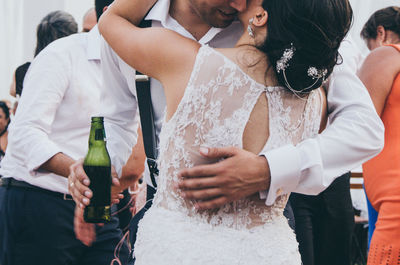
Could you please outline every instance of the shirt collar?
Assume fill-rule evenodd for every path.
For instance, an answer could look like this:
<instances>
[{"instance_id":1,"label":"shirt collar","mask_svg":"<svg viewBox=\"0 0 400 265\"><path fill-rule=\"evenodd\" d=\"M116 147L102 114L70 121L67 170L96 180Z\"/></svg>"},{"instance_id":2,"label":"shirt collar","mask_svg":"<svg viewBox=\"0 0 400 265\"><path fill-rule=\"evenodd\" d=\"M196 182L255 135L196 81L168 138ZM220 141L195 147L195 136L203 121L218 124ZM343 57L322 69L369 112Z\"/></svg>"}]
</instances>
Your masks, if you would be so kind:
<instances>
[{"instance_id":1,"label":"shirt collar","mask_svg":"<svg viewBox=\"0 0 400 265\"><path fill-rule=\"evenodd\" d=\"M164 28L167 24L167 21L170 16L169 17L170 0L159 0L161 1L157 1L155 5L153 7L149 12L145 18L145 20L153 20L161 22Z\"/></svg>"},{"instance_id":2,"label":"shirt collar","mask_svg":"<svg viewBox=\"0 0 400 265\"><path fill-rule=\"evenodd\" d=\"M164 28L171 29L187 37L189 36L193 39L196 39L173 18L169 14L170 0L160 0L156 2L156 3L145 18L147 20L159 21ZM207 44L219 33L225 29L212 27L199 41L200 44Z\"/></svg>"},{"instance_id":3,"label":"shirt collar","mask_svg":"<svg viewBox=\"0 0 400 265\"><path fill-rule=\"evenodd\" d=\"M87 59L90 60L100 60L100 34L97 25L88 33L87 38Z\"/></svg>"}]
</instances>

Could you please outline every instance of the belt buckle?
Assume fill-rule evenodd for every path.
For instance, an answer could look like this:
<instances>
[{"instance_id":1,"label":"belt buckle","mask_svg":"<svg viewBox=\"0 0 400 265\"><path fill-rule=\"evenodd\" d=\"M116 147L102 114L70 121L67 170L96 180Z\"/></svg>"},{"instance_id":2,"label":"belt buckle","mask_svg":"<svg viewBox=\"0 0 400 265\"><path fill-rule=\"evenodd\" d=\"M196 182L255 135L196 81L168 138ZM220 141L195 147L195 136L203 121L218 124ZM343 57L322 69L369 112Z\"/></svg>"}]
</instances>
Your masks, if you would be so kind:
<instances>
[{"instance_id":1,"label":"belt buckle","mask_svg":"<svg viewBox=\"0 0 400 265\"><path fill-rule=\"evenodd\" d=\"M74 200L72 198L68 198L68 194L64 193L63 196L63 200L70 201Z\"/></svg>"}]
</instances>

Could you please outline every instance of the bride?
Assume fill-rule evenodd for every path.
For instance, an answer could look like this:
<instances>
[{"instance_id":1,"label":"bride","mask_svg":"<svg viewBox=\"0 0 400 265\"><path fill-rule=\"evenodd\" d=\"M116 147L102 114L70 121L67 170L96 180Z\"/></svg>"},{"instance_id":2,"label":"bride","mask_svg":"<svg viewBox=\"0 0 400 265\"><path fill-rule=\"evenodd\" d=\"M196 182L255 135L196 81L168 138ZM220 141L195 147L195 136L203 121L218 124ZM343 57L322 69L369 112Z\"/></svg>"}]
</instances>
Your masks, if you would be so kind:
<instances>
[{"instance_id":1,"label":"bride","mask_svg":"<svg viewBox=\"0 0 400 265\"><path fill-rule=\"evenodd\" d=\"M212 162L199 155L199 149L208 146L216 147L235 146L258 154L267 143L267 148L272 149L290 143L294 144L318 134L322 122L326 120L326 97L321 86L331 73L339 58L338 49L351 24L352 12L348 0L255 0L249 0L247 9L238 16L245 32L233 49L212 49L164 28L151 28L141 29L136 27L155 0L117 0L100 19L99 28L104 37L114 50L130 65L139 71L157 79L163 84L167 103L166 115L160 138L160 147L158 189L152 206L140 223L135 250L136 264L225 264L301 264L296 238L282 213L289 195L281 195L273 206L268 207L258 194L226 205L218 210L199 211L195 201L185 200L177 187L179 182L178 173L181 169ZM281 25L285 25L287 32L280 31Z\"/></svg>"}]
</instances>

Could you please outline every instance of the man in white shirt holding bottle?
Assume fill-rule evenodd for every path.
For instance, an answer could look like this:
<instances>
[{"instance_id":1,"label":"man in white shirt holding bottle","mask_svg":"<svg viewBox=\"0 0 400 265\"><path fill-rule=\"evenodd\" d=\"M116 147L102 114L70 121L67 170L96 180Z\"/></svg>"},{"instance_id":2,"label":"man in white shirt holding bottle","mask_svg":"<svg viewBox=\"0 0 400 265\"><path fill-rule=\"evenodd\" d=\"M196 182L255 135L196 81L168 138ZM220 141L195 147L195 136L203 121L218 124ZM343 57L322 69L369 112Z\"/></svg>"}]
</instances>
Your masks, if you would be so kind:
<instances>
[{"instance_id":1,"label":"man in white shirt holding bottle","mask_svg":"<svg viewBox=\"0 0 400 265\"><path fill-rule=\"evenodd\" d=\"M198 201L199 209L211 209L258 192L268 205L272 205L279 195L293 191L306 194L317 194L329 186L336 177L378 154L383 146L383 125L376 113L369 95L360 80L348 69L344 57L344 64L337 66L332 76L328 91L329 127L316 138L307 140L296 146L290 145L256 155L236 148L208 148L202 151L203 156L226 159L216 164L200 166L185 170L179 173L184 179L179 186L189 199L207 198L208 190L217 187L219 191L219 196ZM211 0L159 0L145 18L152 21L152 26L168 28L186 36L213 47L232 47L241 34L240 26L232 18L234 14L246 8L246 0L232 0L221 4ZM131 147L135 144L138 121L134 70L121 60L105 42L102 48L104 82L102 91L103 113L108 139L108 148L113 164L120 176L122 167L128 158ZM157 137L161 128L165 103L165 99L160 83L151 78L151 91ZM89 189L81 183L86 177L80 165L76 165L71 175L71 182L75 183L72 194L77 201L84 205L91 196L82 195ZM153 192L151 181L147 170L145 177L149 190Z\"/></svg>"},{"instance_id":2,"label":"man in white shirt holding bottle","mask_svg":"<svg viewBox=\"0 0 400 265\"><path fill-rule=\"evenodd\" d=\"M1 265L54 264L109 265L114 258L114 251L122 237L122 232L118 228L118 218L113 216L112 221L97 229L97 240L88 248L74 237L74 218L75 204L68 192L68 183L69 167L78 159L84 156L87 150L91 117L98 113L100 106L99 88L101 84L100 53L100 35L96 26L90 33L75 34L55 41L45 48L32 62L24 82L24 92L20 100L18 111L10 128L8 151L1 163L0 210L0 261ZM112 0L96 0L98 18ZM123 265L127 263L129 253L126 244L121 248L120 257Z\"/></svg>"}]
</instances>

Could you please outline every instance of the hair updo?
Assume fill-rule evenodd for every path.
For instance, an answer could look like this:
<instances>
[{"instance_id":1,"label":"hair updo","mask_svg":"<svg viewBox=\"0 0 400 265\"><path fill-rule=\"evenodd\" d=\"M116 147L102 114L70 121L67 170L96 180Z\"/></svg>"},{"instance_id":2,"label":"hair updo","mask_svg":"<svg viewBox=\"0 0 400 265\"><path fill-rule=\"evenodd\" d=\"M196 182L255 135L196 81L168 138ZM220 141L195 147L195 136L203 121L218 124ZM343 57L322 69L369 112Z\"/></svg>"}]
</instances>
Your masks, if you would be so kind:
<instances>
[{"instance_id":1,"label":"hair updo","mask_svg":"<svg viewBox=\"0 0 400 265\"><path fill-rule=\"evenodd\" d=\"M308 92L321 86L323 82L332 72L334 67L340 59L338 50L352 23L353 12L348 0L264 0L262 6L268 13L267 29L268 31L266 41L257 48L266 53L270 62L276 73L279 83L290 89L294 92ZM278 71L277 66L277 62L281 60L285 52L294 47L293 55L286 65L285 70ZM322 77L316 78L309 74L310 68L327 73Z\"/></svg>"},{"instance_id":2,"label":"hair updo","mask_svg":"<svg viewBox=\"0 0 400 265\"><path fill-rule=\"evenodd\" d=\"M381 26L385 28L385 30L390 30L397 34L400 39L400 7L392 6L390 7L384 8L377 11L371 16L364 26L362 30L360 35L364 40L373 39L375 40L377 37L377 26Z\"/></svg>"}]
</instances>

